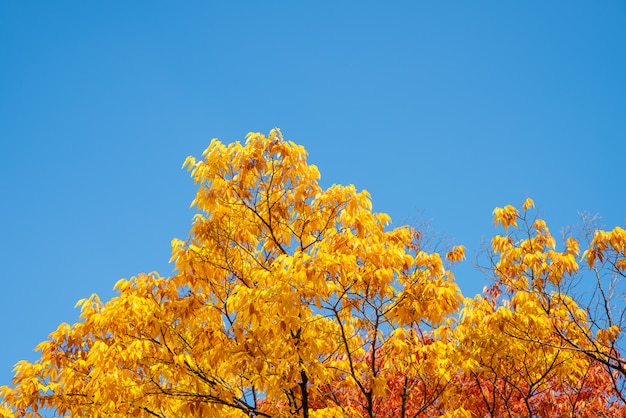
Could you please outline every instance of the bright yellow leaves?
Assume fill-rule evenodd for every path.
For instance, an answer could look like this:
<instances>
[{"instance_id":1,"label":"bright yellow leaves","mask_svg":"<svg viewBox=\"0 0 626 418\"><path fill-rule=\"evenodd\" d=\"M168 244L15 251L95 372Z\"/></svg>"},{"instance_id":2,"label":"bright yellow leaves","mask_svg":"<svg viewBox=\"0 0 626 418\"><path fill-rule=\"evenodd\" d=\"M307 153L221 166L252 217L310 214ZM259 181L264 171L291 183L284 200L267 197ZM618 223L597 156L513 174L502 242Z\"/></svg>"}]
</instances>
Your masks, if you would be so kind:
<instances>
[{"instance_id":1,"label":"bright yellow leaves","mask_svg":"<svg viewBox=\"0 0 626 418\"><path fill-rule=\"evenodd\" d=\"M596 334L596 338L598 342L604 345L610 346L610 345L615 343L621 331L618 325L614 325L606 329L599 329Z\"/></svg>"},{"instance_id":2,"label":"bright yellow leaves","mask_svg":"<svg viewBox=\"0 0 626 418\"><path fill-rule=\"evenodd\" d=\"M519 218L519 214L516 208L510 205L508 205L503 208L496 207L493 211L495 225L501 224L507 231L510 226L517 227L517 219Z\"/></svg>"},{"instance_id":3,"label":"bright yellow leaves","mask_svg":"<svg viewBox=\"0 0 626 418\"><path fill-rule=\"evenodd\" d=\"M565 275L571 276L577 272L579 268L576 257L579 253L579 245L576 239L569 237L566 242L566 250L562 252L556 251L556 241L542 219L534 219L526 237L516 240L516 231L509 232L510 227L517 229L517 220L522 219L526 222L527 210L535 205L531 199L527 199L523 206L524 210L522 217L514 206L509 205L502 209L497 207L494 211L494 222L505 227L507 231L507 236L496 235L492 240L492 247L494 254L499 255L500 259L496 266L496 272L509 291L514 289L521 290L531 287L540 290L544 289L547 283L559 284Z\"/></svg>"},{"instance_id":4,"label":"bright yellow leaves","mask_svg":"<svg viewBox=\"0 0 626 418\"><path fill-rule=\"evenodd\" d=\"M611 231L606 231L600 230L596 231L589 249L585 253L587 261L590 267L594 266L596 260L602 262L608 257L612 256L615 266L621 271L626 271L626 230L620 227L616 227Z\"/></svg>"},{"instance_id":5,"label":"bright yellow leaves","mask_svg":"<svg viewBox=\"0 0 626 418\"><path fill-rule=\"evenodd\" d=\"M534 202L531 198L527 198L524 202L522 206L522 210L525 212L529 209L534 208Z\"/></svg>"},{"instance_id":6,"label":"bright yellow leaves","mask_svg":"<svg viewBox=\"0 0 626 418\"><path fill-rule=\"evenodd\" d=\"M449 261L454 263L459 262L465 259L465 247L461 245L460 246L456 246L451 249L446 255L446 257Z\"/></svg>"},{"instance_id":7,"label":"bright yellow leaves","mask_svg":"<svg viewBox=\"0 0 626 418\"><path fill-rule=\"evenodd\" d=\"M596 275L596 289L591 288L592 299L579 299L590 303L585 310L567 292L579 281L574 277L580 272L577 257L580 253L580 242L572 236L565 240L563 251L557 250L557 242L542 219L531 219L529 211L535 204L527 198L521 214L512 206L494 209L494 222L507 230L506 236L495 236L492 240L492 248L495 259L494 272L498 281L488 290L489 300L478 296L473 301L466 301L459 326L454 330L458 333L461 345L477 355L478 368L474 367L467 373L486 373L491 384L503 391L508 387L540 387L563 394L572 389L571 382L577 381L592 373L605 382L611 379L611 372L624 377L621 360L615 359L614 344L620 339L621 329L615 325L598 328L603 323L611 323L616 315L610 306L612 302L607 295L616 282L605 287L601 274ZM584 253L590 266L596 261L611 260L610 266L617 268L617 261L623 258L624 240L620 227L610 232L597 231L589 249ZM481 397L487 411L492 411L496 402L495 398ZM512 415L536 415L523 408ZM614 405L607 401L609 415L615 415ZM476 382L482 392L487 386L482 382ZM567 401L581 396L574 391ZM498 303L500 295L507 297ZM563 376L570 376L564 381L560 380ZM609 371L600 372L605 366ZM623 403L618 408L623 411Z\"/></svg>"},{"instance_id":8,"label":"bright yellow leaves","mask_svg":"<svg viewBox=\"0 0 626 418\"><path fill-rule=\"evenodd\" d=\"M486 295L464 300L447 265L465 260L466 248L459 244L443 255L423 249L420 232L410 227L390 228L390 216L372 211L371 195L350 185L321 188L318 168L307 163L305 148L285 140L277 128L268 134L250 133L243 144L212 141L200 159L188 157L183 165L199 187L193 203L198 209L188 238L172 240L172 259L177 270L169 279L146 273L114 284L117 296L104 304L96 295L80 300L81 320L74 325L63 324L38 346L40 361L17 363L12 387L0 387L0 415L33 416L44 407L66 416L356 417L439 416L506 416L499 405L509 405L508 416L546 416L520 408L534 403L534 393L564 394L572 392L558 376L586 379L588 359L581 354L602 345L594 355L612 356L609 346L620 339L620 327L591 330L585 313L572 298L558 292L563 281L578 273L579 242L571 237L560 252L544 221L526 222L534 201L527 199L519 213L513 205L494 209L494 221L508 232L492 239L495 281ZM610 232L599 231L586 254L589 264L610 257L617 269L624 264L624 229L617 228ZM496 397L508 392L505 401Z\"/></svg>"}]
</instances>

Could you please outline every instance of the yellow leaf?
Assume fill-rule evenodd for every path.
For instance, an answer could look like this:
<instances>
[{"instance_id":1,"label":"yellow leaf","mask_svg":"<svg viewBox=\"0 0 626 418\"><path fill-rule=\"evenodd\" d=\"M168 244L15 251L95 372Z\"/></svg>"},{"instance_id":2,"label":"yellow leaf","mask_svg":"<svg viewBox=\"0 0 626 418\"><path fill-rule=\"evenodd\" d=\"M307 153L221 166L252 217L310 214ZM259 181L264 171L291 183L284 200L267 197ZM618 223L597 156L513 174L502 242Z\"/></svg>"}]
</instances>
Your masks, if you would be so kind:
<instances>
[{"instance_id":1,"label":"yellow leaf","mask_svg":"<svg viewBox=\"0 0 626 418\"><path fill-rule=\"evenodd\" d=\"M534 202L531 198L527 198L524 202L522 206L523 211L527 211L529 209L534 207Z\"/></svg>"}]
</instances>

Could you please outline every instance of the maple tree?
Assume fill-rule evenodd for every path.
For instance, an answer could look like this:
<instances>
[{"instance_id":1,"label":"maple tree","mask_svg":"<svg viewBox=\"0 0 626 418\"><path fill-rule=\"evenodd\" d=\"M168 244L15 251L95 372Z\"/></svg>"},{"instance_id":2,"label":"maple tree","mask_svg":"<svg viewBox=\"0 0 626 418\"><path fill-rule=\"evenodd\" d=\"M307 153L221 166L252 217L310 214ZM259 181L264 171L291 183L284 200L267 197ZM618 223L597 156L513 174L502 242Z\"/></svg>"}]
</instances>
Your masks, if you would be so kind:
<instances>
[{"instance_id":1,"label":"maple tree","mask_svg":"<svg viewBox=\"0 0 626 418\"><path fill-rule=\"evenodd\" d=\"M513 207L495 208L494 218L507 232L492 239L492 285L473 298L463 298L449 267L465 257L464 246L453 247L444 255L424 248L420 232L409 226L389 228L390 216L373 212L369 195L350 186L320 187L318 168L307 163L305 148L285 140L278 129L267 134L249 134L245 144L212 141L200 160L189 156L184 164L199 187L193 204L198 208L188 239L172 241L173 275L144 274L116 283L117 296L105 303L95 295L77 302L81 309L80 322L60 325L40 346L41 358L33 363L23 361L16 364L13 385L0 387L0 414L8 416L39 416L48 409L65 416L94 416L353 417L603 416L626 414L623 392L625 364L621 354L623 307L613 302L609 292L625 272L626 235L622 229L595 232L583 257L597 279L595 306L573 297L571 284L579 271L579 242L570 237L560 252L544 221L528 217L534 202L526 200L521 213Z\"/></svg>"}]
</instances>

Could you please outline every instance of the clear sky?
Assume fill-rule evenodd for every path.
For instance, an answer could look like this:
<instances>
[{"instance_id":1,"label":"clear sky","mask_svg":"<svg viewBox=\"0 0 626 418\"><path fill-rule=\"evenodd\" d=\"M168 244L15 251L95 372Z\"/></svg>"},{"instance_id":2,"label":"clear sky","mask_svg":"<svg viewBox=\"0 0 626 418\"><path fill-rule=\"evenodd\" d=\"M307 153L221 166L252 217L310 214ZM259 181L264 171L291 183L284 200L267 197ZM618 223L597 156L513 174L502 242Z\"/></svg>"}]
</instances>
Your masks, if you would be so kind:
<instances>
[{"instance_id":1,"label":"clear sky","mask_svg":"<svg viewBox=\"0 0 626 418\"><path fill-rule=\"evenodd\" d=\"M33 348L62 322L75 322L79 312L72 308L77 300L97 292L105 300L113 296L112 287L118 279L153 270L169 276L170 240L187 236L193 212L189 207L195 189L181 165L187 155L199 156L214 136L226 142L244 138L249 131L265 132L279 126L286 138L306 146L310 162L319 165L323 185L352 183L371 192L375 210L389 213L397 224L429 218L432 230L470 249L469 261L455 271L462 290L470 296L482 289L486 279L471 267L472 252L495 232L490 215L495 206L519 205L530 195L554 232L577 222L579 212L600 213L606 226L624 225L626 214L626 1L414 1L297 1L163 2L4 1L0 3L0 178L2 193L0 209L0 254L3 270L0 310L3 326L0 348L0 384L9 383L13 364L23 358L34 360Z\"/></svg>"}]
</instances>

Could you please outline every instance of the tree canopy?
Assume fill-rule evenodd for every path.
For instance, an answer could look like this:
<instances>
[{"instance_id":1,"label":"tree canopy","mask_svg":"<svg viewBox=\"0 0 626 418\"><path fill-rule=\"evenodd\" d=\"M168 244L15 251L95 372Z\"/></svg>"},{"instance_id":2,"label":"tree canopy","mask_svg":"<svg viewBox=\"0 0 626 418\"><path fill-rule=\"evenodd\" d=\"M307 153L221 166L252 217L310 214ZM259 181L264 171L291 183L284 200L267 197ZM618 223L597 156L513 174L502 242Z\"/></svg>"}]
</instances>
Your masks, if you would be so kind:
<instances>
[{"instance_id":1,"label":"tree canopy","mask_svg":"<svg viewBox=\"0 0 626 418\"><path fill-rule=\"evenodd\" d=\"M510 416L565 417L626 416L625 384L626 360L622 357L624 306L620 285L626 270L626 232L623 228L584 231L565 237L560 249L545 222L537 217L529 198L519 208L509 205L493 210L494 220L502 233L493 237L484 270L492 283L472 299L463 296L450 269L465 258L465 248L459 245L441 253L427 249L421 231L411 226L392 227L389 215L373 212L369 194L351 186L320 187L318 167L307 163L305 148L285 140L278 129L267 134L250 133L244 143L224 144L214 139L199 160L189 156L184 164L199 188L193 204L199 209L186 240L172 240L173 275L143 274L114 284L118 295L105 303L95 295L77 302L82 314L77 324L62 324L36 347L42 357L33 363L22 361L15 366L12 386L0 387L0 414L7 416L44 416L48 410L62 416L214 417L497 417Z\"/></svg>"}]
</instances>

